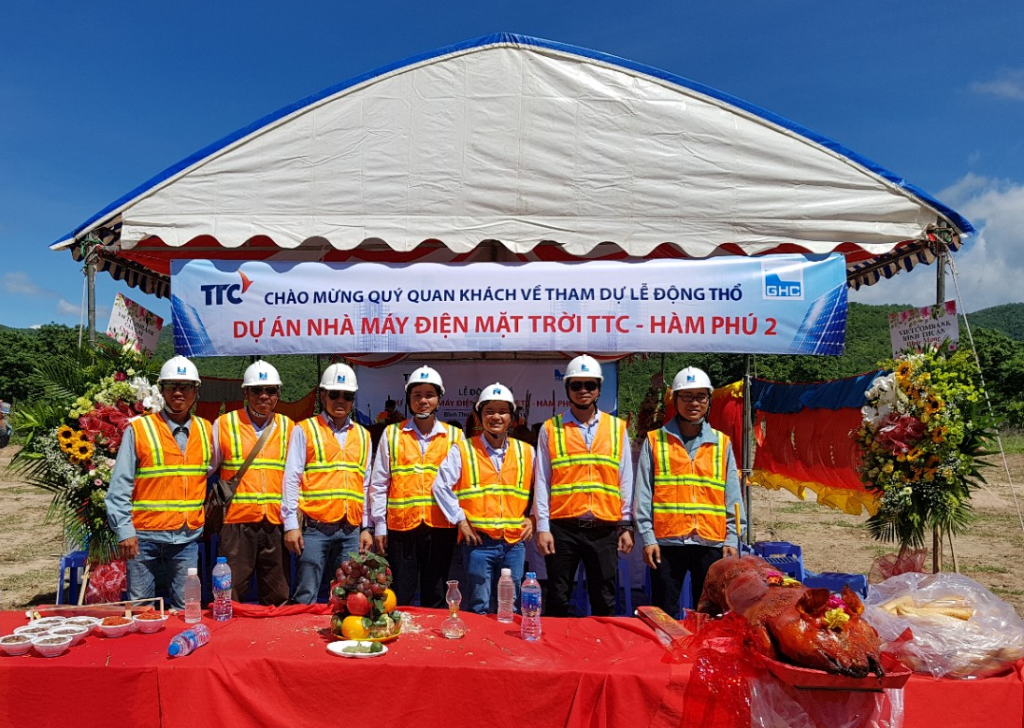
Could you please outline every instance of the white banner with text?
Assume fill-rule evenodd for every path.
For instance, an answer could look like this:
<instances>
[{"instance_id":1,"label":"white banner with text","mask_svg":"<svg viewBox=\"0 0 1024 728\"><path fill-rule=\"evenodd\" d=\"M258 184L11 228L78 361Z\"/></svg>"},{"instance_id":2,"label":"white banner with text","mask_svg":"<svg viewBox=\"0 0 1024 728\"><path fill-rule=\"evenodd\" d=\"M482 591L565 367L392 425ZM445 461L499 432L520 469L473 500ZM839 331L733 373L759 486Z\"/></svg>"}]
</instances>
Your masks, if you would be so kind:
<instances>
[{"instance_id":1,"label":"white banner with text","mask_svg":"<svg viewBox=\"0 0 1024 728\"><path fill-rule=\"evenodd\" d=\"M333 352L380 353L521 351L656 352L703 352L837 355L843 352L847 304L844 257L781 255L758 258L726 257L698 261L660 260L635 263L592 261L581 263L470 264L460 265L421 263L409 265L257 262L197 260L173 262L171 283L175 350L187 356L292 354Z\"/></svg>"}]
</instances>

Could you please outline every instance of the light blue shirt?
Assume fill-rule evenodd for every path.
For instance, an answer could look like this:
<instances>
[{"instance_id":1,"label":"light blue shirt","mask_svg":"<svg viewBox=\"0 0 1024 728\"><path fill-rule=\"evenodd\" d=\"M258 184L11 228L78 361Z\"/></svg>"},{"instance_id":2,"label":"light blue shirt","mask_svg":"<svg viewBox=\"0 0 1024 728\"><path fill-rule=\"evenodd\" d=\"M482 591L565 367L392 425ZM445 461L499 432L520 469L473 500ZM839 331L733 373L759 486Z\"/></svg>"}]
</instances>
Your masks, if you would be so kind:
<instances>
[{"instance_id":1,"label":"light blue shirt","mask_svg":"<svg viewBox=\"0 0 1024 728\"><path fill-rule=\"evenodd\" d=\"M655 538L653 526L653 459L649 439L645 438L643 443L637 468L635 492L635 512L637 528L645 546L659 545L699 545L721 547L726 545L737 546L736 508L739 504L742 524L745 530L746 523L737 469L732 448L727 449L727 468L725 490L727 535L724 543L705 540L693 532L683 537ZM685 446L691 460L702 443L717 443L718 433L705 422L697 436L689 440L683 439L679 427L679 418L675 417L662 428L668 435L680 441Z\"/></svg>"},{"instance_id":2,"label":"light blue shirt","mask_svg":"<svg viewBox=\"0 0 1024 728\"><path fill-rule=\"evenodd\" d=\"M551 466L546 427L541 427L538 437L536 466L535 464L536 484L533 514L537 520L537 532L550 532L549 516L550 512ZM621 521L625 523L632 519L633 507L633 476L631 452L629 445L627 428L623 427L620 447L619 484L621 503ZM600 418L612 416L599 410L589 423L581 423L569 408L563 415L564 421L578 424L588 451L592 446ZM593 514L589 512L581 518L594 518Z\"/></svg>"},{"instance_id":3,"label":"light blue shirt","mask_svg":"<svg viewBox=\"0 0 1024 728\"><path fill-rule=\"evenodd\" d=\"M202 528L191 530L185 527L173 530L147 530L138 535L132 521L132 505L136 471L139 463L135 445L134 431L130 426L125 429L112 473L105 503L107 511L108 522L119 542L134 537L153 542L178 544L192 542L202 535ZM194 426L194 418L176 432L179 426L168 417L166 411L161 411L161 416L174 434L174 438L182 454L186 450L188 438L188 429Z\"/></svg>"},{"instance_id":4,"label":"light blue shirt","mask_svg":"<svg viewBox=\"0 0 1024 728\"><path fill-rule=\"evenodd\" d=\"M370 509L370 516L374 526L374 535L387 535L386 518L389 488L391 484L390 461L390 445L386 433L381 436L372 470L369 489ZM421 454L425 454L433 437L447 434L447 429L443 423L435 417L434 425L428 433L422 433L416 425L414 419L410 418L402 426L403 432L414 432L418 438Z\"/></svg>"},{"instance_id":5,"label":"light blue shirt","mask_svg":"<svg viewBox=\"0 0 1024 728\"><path fill-rule=\"evenodd\" d=\"M432 487L434 497L445 516L453 524L457 524L466 518L453 489L461 477L462 469L462 460L461 451L457 444L453 444L441 466ZM481 440L496 470L500 472L508 449L508 436L506 436L501 446L497 448L492 447L483 433L473 438ZM467 446L471 446L471 439L467 439ZM533 448L524 443L524 447Z\"/></svg>"},{"instance_id":6,"label":"light blue shirt","mask_svg":"<svg viewBox=\"0 0 1024 728\"><path fill-rule=\"evenodd\" d=\"M299 490L306 464L307 450L305 431L297 424L293 429L289 442L283 479L281 513L284 531L299 529L298 517L299 509ZM333 433L340 447L344 449L348 433L353 426L353 420L350 415L341 426L336 426L332 419L322 413L317 416ZM364 478L364 513L361 526L366 527L369 522L369 510L367 506L371 473L369 465L370 445L367 441L367 457L368 465Z\"/></svg>"}]
</instances>

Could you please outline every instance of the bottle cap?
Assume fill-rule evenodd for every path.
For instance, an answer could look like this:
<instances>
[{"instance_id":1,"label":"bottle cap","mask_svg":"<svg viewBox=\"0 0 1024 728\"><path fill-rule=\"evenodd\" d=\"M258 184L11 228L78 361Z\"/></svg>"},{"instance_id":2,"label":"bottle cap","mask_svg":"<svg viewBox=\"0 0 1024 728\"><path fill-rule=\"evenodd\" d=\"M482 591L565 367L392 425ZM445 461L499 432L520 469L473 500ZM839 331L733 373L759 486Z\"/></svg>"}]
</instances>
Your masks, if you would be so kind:
<instances>
[{"instance_id":1,"label":"bottle cap","mask_svg":"<svg viewBox=\"0 0 1024 728\"><path fill-rule=\"evenodd\" d=\"M511 577L511 569L509 568L502 568L500 574L502 577L507 576Z\"/></svg>"},{"instance_id":2,"label":"bottle cap","mask_svg":"<svg viewBox=\"0 0 1024 728\"><path fill-rule=\"evenodd\" d=\"M223 563L226 564L227 560L226 556L218 556L217 559L217 563L219 564Z\"/></svg>"},{"instance_id":3,"label":"bottle cap","mask_svg":"<svg viewBox=\"0 0 1024 728\"><path fill-rule=\"evenodd\" d=\"M181 651L181 644L178 642L173 640L168 646L168 655L173 657L179 655Z\"/></svg>"},{"instance_id":4,"label":"bottle cap","mask_svg":"<svg viewBox=\"0 0 1024 728\"><path fill-rule=\"evenodd\" d=\"M188 576L197 576L198 572L197 568L193 567L189 567L187 573Z\"/></svg>"},{"instance_id":5,"label":"bottle cap","mask_svg":"<svg viewBox=\"0 0 1024 728\"><path fill-rule=\"evenodd\" d=\"M525 577L527 579L536 579L536 573L531 571L530 572L526 572Z\"/></svg>"}]
</instances>

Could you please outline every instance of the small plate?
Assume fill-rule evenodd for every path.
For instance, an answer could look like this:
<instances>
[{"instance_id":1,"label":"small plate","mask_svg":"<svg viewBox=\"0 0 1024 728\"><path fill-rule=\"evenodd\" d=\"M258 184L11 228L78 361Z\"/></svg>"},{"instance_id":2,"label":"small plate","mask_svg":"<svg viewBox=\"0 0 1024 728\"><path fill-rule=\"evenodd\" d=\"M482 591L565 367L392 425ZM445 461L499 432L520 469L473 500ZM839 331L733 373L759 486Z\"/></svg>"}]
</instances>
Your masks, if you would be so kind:
<instances>
[{"instance_id":1,"label":"small plate","mask_svg":"<svg viewBox=\"0 0 1024 728\"><path fill-rule=\"evenodd\" d=\"M388 651L388 646L382 645L381 651L376 653L360 653L344 652L343 649L348 646L353 646L361 643L366 644L371 644L372 640L342 640L327 644L327 651L338 656L350 658L373 658L385 655Z\"/></svg>"}]
</instances>

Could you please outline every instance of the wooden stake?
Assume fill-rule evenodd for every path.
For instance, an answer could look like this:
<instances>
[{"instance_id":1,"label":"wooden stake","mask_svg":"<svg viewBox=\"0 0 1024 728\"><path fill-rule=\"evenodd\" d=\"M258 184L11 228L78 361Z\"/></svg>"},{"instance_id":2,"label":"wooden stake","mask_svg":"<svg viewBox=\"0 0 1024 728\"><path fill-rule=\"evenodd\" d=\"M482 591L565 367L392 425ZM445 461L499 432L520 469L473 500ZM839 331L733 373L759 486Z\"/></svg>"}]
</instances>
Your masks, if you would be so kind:
<instances>
[{"instance_id":1,"label":"wooden stake","mask_svg":"<svg viewBox=\"0 0 1024 728\"><path fill-rule=\"evenodd\" d=\"M953 540L951 532L947 531L947 538L949 545L951 553L952 560L954 573L959 573L958 567L957 558L955 553Z\"/></svg>"},{"instance_id":2,"label":"wooden stake","mask_svg":"<svg viewBox=\"0 0 1024 728\"><path fill-rule=\"evenodd\" d=\"M77 601L77 605L80 606L84 603L84 598L90 577L91 566L91 562L87 557L86 564L83 570L82 581Z\"/></svg>"},{"instance_id":3,"label":"wooden stake","mask_svg":"<svg viewBox=\"0 0 1024 728\"><path fill-rule=\"evenodd\" d=\"M942 557L942 550L941 529L937 526L933 526L933 537L932 541L933 555L933 573L938 573L942 571L943 562Z\"/></svg>"}]
</instances>

